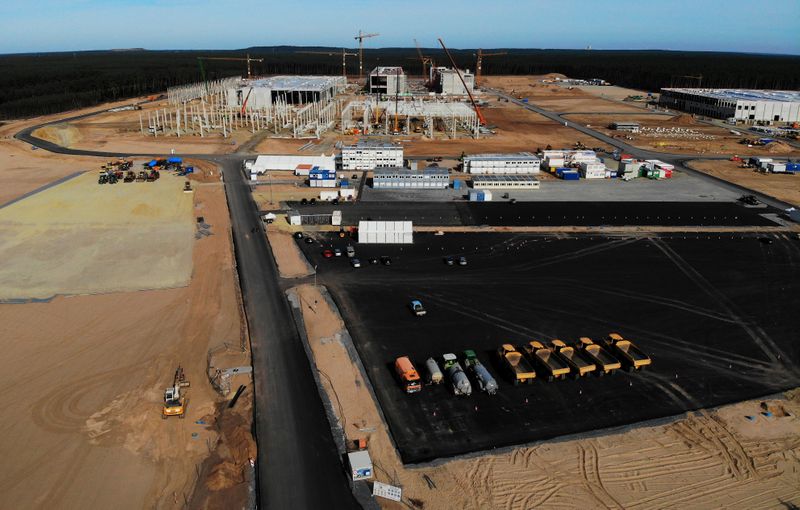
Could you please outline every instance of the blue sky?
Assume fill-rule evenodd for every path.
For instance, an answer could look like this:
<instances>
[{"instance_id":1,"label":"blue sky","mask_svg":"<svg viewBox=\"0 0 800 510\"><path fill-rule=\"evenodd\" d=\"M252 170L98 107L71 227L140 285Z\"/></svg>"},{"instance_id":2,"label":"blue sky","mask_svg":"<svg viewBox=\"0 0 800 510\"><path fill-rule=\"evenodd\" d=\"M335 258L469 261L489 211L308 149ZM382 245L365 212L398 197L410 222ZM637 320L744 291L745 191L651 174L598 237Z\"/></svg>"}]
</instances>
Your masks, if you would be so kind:
<instances>
[{"instance_id":1,"label":"blue sky","mask_svg":"<svg viewBox=\"0 0 800 510\"><path fill-rule=\"evenodd\" d=\"M382 2L374 0L293 0L274 1L176 0L0 0L0 53L80 50L140 47L151 49L234 49L252 46L295 45L354 46L353 36L359 29L382 34L368 41L367 47L412 46L415 36L424 47L435 47L439 36L451 47L573 48L618 49L668 49L800 54L800 0L660 0L647 2L631 0L398 0Z\"/></svg>"}]
</instances>

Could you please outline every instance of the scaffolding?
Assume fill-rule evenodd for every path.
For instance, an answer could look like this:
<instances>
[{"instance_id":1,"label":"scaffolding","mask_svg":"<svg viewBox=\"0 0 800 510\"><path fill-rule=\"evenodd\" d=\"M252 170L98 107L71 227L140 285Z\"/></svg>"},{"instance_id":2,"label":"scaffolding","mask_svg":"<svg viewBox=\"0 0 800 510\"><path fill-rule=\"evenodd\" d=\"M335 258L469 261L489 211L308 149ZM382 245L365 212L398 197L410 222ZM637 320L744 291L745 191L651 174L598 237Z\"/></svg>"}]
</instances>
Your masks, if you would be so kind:
<instances>
[{"instance_id":1,"label":"scaffolding","mask_svg":"<svg viewBox=\"0 0 800 510\"><path fill-rule=\"evenodd\" d=\"M480 132L478 115L468 104L458 101L435 100L427 101L418 98L395 101L377 101L372 98L351 101L343 109L341 115L341 133L348 134L360 129L366 134L410 134L414 121L423 124L415 128L415 132L422 132L431 139L436 131L440 132L453 139L458 137L458 133L462 132L474 138L479 138ZM400 132L391 132L397 114Z\"/></svg>"}]
</instances>

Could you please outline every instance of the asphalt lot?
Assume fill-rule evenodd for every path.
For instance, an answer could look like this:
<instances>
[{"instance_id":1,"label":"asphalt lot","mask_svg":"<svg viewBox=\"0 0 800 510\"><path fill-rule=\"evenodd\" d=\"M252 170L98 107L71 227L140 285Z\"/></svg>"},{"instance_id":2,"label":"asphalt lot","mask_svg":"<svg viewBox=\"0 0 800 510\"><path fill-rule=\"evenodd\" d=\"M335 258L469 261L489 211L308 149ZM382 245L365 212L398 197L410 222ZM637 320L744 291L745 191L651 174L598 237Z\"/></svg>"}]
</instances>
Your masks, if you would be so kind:
<instances>
[{"instance_id":1,"label":"asphalt lot","mask_svg":"<svg viewBox=\"0 0 800 510\"><path fill-rule=\"evenodd\" d=\"M767 213L780 213L776 208L748 208L734 202L525 202L512 204L506 201L478 203L477 202L426 203L422 208L418 202L368 202L346 203L335 206L328 204L304 205L290 202L290 208L299 210L303 214L316 214L329 213L334 209L342 210L343 224L356 225L359 220L413 220L415 225L432 226L459 225L469 226L480 225L505 226L640 226L644 225L687 226L777 226L778 224L760 215Z\"/></svg>"},{"instance_id":2,"label":"asphalt lot","mask_svg":"<svg viewBox=\"0 0 800 510\"><path fill-rule=\"evenodd\" d=\"M320 245L299 245L319 268L319 282L327 286L338 304L372 382L404 463L409 463L629 424L761 396L800 385L800 346L795 342L800 324L800 242L781 234L771 235L772 244L761 243L756 235L674 235L649 238L515 234L415 234L414 245L354 245L365 267L352 269L345 258L323 260ZM501 343L556 338L571 342L584 335L598 340L613 330L631 339L654 359L650 372L547 383L541 379L529 386L514 387L498 367L494 352ZM473 348L501 385L497 396L454 397L445 386L425 387L420 394L404 395L393 376L391 365L396 356L408 355L421 371L426 358ZM429 314L419 319L409 312L408 301L421 298ZM442 256L467 254L467 267L445 266ZM368 265L369 256L392 255L392 266ZM325 243L344 247L348 241L325 237Z\"/></svg>"}]
</instances>

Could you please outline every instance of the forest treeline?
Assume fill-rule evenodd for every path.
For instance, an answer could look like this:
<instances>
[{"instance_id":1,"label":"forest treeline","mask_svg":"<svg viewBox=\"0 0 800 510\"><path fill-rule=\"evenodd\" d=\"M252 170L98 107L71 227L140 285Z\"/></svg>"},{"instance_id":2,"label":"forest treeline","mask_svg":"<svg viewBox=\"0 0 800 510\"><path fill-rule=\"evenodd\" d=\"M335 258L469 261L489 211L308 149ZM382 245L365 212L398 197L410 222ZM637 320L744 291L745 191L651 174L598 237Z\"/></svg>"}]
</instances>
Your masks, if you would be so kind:
<instances>
[{"instance_id":1,"label":"forest treeline","mask_svg":"<svg viewBox=\"0 0 800 510\"><path fill-rule=\"evenodd\" d=\"M0 55L0 119L18 118L58 112L163 91L170 86L200 81L198 56L243 57L248 53L254 58L263 58L265 62L252 64L255 74L342 74L341 49L334 48L278 46L229 51L162 51L126 50ZM800 90L800 56L702 52L574 50L489 50L483 51L507 51L509 54L483 59L483 73L520 75L556 72L575 78L601 78L618 85L649 91L671 86L692 86L698 82L686 76L703 76L702 87L756 88ZM422 68L415 49L410 48L365 49L365 71L377 65L400 65L411 75L421 75ZM245 74L245 63L213 60L203 63L208 79ZM471 69L475 68L475 50L451 50L458 66ZM440 65L449 63L442 49L427 48L422 51ZM357 58L348 57L348 74L353 77L358 71Z\"/></svg>"}]
</instances>

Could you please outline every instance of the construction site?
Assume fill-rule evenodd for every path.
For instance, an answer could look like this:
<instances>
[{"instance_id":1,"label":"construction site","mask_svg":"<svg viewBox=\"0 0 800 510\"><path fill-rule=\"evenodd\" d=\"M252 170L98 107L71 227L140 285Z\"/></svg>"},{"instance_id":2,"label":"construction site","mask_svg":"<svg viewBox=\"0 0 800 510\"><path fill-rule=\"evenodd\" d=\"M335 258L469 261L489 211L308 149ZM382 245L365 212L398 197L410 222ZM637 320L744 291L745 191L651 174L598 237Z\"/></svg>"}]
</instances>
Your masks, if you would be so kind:
<instances>
[{"instance_id":1,"label":"construction site","mask_svg":"<svg viewBox=\"0 0 800 510\"><path fill-rule=\"evenodd\" d=\"M416 42L415 75L408 74L408 62L371 58L364 51L380 34L358 30L355 49L301 52L341 61L342 73L260 75L266 55L197 56L200 81L93 108L0 124L0 314L5 359L33 374L30 381L8 370L0 403L15 419L0 442L10 466L0 476L0 507L76 508L383 508L389 510L455 508L769 508L800 505L800 351L797 344L800 252L800 142L788 137L766 141L757 130L679 110L646 92L561 74L483 76L486 62L508 52L478 50L460 67L441 38L436 60ZM241 64L241 76L222 77L212 71L218 60Z\"/></svg>"}]
</instances>

